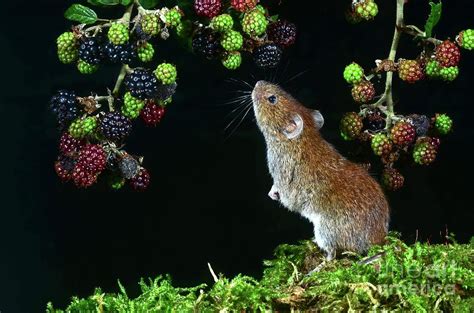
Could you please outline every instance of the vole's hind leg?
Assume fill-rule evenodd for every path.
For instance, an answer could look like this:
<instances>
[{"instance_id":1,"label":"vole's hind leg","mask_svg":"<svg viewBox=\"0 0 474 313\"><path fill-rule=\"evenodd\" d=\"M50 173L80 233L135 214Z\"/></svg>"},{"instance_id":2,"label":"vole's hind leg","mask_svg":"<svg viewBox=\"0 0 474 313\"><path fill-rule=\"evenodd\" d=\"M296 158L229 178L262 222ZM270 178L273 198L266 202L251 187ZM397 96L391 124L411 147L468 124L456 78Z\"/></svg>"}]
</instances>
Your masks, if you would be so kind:
<instances>
[{"instance_id":1,"label":"vole's hind leg","mask_svg":"<svg viewBox=\"0 0 474 313\"><path fill-rule=\"evenodd\" d=\"M268 194L268 195L271 199L276 201L280 200L280 197L279 192L275 186L276 185L272 185L271 189Z\"/></svg>"},{"instance_id":2,"label":"vole's hind leg","mask_svg":"<svg viewBox=\"0 0 474 313\"><path fill-rule=\"evenodd\" d=\"M326 252L326 256L324 260L306 275L309 276L316 272L318 272L322 270L327 264L329 262L335 258L336 256L336 250L331 248L330 248L325 251Z\"/></svg>"}]
</instances>

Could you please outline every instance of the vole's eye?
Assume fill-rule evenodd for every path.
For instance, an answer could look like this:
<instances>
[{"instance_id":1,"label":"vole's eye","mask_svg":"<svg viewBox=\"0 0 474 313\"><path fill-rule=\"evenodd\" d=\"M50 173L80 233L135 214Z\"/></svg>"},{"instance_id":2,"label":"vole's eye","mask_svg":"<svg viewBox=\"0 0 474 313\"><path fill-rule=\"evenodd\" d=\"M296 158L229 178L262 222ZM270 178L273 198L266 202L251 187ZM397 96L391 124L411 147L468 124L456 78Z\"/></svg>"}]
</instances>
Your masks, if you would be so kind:
<instances>
[{"instance_id":1,"label":"vole's eye","mask_svg":"<svg viewBox=\"0 0 474 313\"><path fill-rule=\"evenodd\" d=\"M267 98L270 103L272 104L276 104L277 100L277 97L274 95L272 95Z\"/></svg>"}]
</instances>

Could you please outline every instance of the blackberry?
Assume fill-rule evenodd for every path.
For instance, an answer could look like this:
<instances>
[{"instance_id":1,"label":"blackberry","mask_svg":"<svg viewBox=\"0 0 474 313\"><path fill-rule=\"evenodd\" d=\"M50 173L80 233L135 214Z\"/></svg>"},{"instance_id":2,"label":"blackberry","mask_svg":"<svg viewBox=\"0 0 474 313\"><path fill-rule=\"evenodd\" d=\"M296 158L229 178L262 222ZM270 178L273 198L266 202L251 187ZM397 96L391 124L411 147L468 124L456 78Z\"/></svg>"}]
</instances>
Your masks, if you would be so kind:
<instances>
[{"instance_id":1,"label":"blackberry","mask_svg":"<svg viewBox=\"0 0 474 313\"><path fill-rule=\"evenodd\" d=\"M382 182L384 186L388 189L392 191L395 191L403 187L404 182L404 178L400 173L398 170L391 168L387 168L383 171L382 176Z\"/></svg>"},{"instance_id":2,"label":"blackberry","mask_svg":"<svg viewBox=\"0 0 474 313\"><path fill-rule=\"evenodd\" d=\"M258 9L255 9L246 13L245 13L241 23L242 25L242 30L247 34L252 37L260 36L264 34L268 26L268 22L264 14Z\"/></svg>"},{"instance_id":3,"label":"blackberry","mask_svg":"<svg viewBox=\"0 0 474 313\"><path fill-rule=\"evenodd\" d=\"M420 138L417 142L413 150L413 158L416 163L422 165L428 165L432 163L436 158L437 153L437 149L435 145L432 144L431 139L426 137L427 138Z\"/></svg>"},{"instance_id":4,"label":"blackberry","mask_svg":"<svg viewBox=\"0 0 474 313\"><path fill-rule=\"evenodd\" d=\"M152 44L151 44L147 42L138 48L138 55L139 59L143 62L149 62L153 59L155 51Z\"/></svg>"},{"instance_id":5,"label":"blackberry","mask_svg":"<svg viewBox=\"0 0 474 313\"><path fill-rule=\"evenodd\" d=\"M76 161L73 159L69 157L62 155L60 155L54 165L55 171L59 178L63 181L67 181L71 178L72 174Z\"/></svg>"},{"instance_id":6,"label":"blackberry","mask_svg":"<svg viewBox=\"0 0 474 313\"><path fill-rule=\"evenodd\" d=\"M115 175L111 177L109 181L110 188L111 188L114 190L118 190L122 188L125 184L125 179L117 175Z\"/></svg>"},{"instance_id":7,"label":"blackberry","mask_svg":"<svg viewBox=\"0 0 474 313\"><path fill-rule=\"evenodd\" d=\"M452 119L447 115L445 114L436 114L435 119L435 126L437 130L440 134L445 135L449 133L451 131L453 123Z\"/></svg>"},{"instance_id":8,"label":"blackberry","mask_svg":"<svg viewBox=\"0 0 474 313\"><path fill-rule=\"evenodd\" d=\"M368 81L363 81L353 86L351 93L354 100L355 101L359 103L366 103L370 101L374 98L376 92L374 87L372 83Z\"/></svg>"},{"instance_id":9,"label":"blackberry","mask_svg":"<svg viewBox=\"0 0 474 313\"><path fill-rule=\"evenodd\" d=\"M370 20L374 18L378 13L378 7L376 3L372 0L363 0L355 4L354 10L357 15L361 18L366 20Z\"/></svg>"},{"instance_id":10,"label":"blackberry","mask_svg":"<svg viewBox=\"0 0 474 313\"><path fill-rule=\"evenodd\" d=\"M240 12L245 12L252 9L257 5L258 1L259 0L231 0L231 6L236 10Z\"/></svg>"},{"instance_id":11,"label":"blackberry","mask_svg":"<svg viewBox=\"0 0 474 313\"><path fill-rule=\"evenodd\" d=\"M468 30L461 31L457 37L456 39L459 45L463 48L469 50L473 50L474 48L474 29L466 29Z\"/></svg>"},{"instance_id":12,"label":"blackberry","mask_svg":"<svg viewBox=\"0 0 474 313\"><path fill-rule=\"evenodd\" d=\"M192 47L194 52L207 58L208 59L212 59L216 57L220 54L221 50L219 34L215 32L211 29L205 28L207 29L202 29L196 32L193 37L192 42Z\"/></svg>"},{"instance_id":13,"label":"blackberry","mask_svg":"<svg viewBox=\"0 0 474 313\"><path fill-rule=\"evenodd\" d=\"M127 92L124 96L124 101L123 105L121 109L123 115L131 119L134 119L138 117L140 113L144 106L144 100L141 100L136 98L132 96L130 92Z\"/></svg>"},{"instance_id":14,"label":"blackberry","mask_svg":"<svg viewBox=\"0 0 474 313\"><path fill-rule=\"evenodd\" d=\"M85 144L84 140L77 139L71 136L68 132L64 132L60 138L59 149L62 154L66 156L74 157L78 155L80 151Z\"/></svg>"},{"instance_id":15,"label":"blackberry","mask_svg":"<svg viewBox=\"0 0 474 313\"><path fill-rule=\"evenodd\" d=\"M139 163L136 159L131 156L127 154L124 154L118 161L118 168L121 174L121 176L127 179L130 179L137 175L139 171Z\"/></svg>"},{"instance_id":16,"label":"blackberry","mask_svg":"<svg viewBox=\"0 0 474 313\"><path fill-rule=\"evenodd\" d=\"M345 80L350 84L356 84L362 81L362 80L364 76L364 72L363 68L359 65L357 63L353 62L345 67L343 74Z\"/></svg>"},{"instance_id":17,"label":"blackberry","mask_svg":"<svg viewBox=\"0 0 474 313\"><path fill-rule=\"evenodd\" d=\"M126 88L130 93L134 97L142 100L147 99L151 99L155 97L157 93L159 84L158 80L154 74L150 70L144 69L135 69L132 73L128 74L125 78L124 83Z\"/></svg>"},{"instance_id":18,"label":"blackberry","mask_svg":"<svg viewBox=\"0 0 474 313\"><path fill-rule=\"evenodd\" d=\"M408 117L415 128L416 132L416 135L419 137L426 135L430 127L430 119L425 115L424 115L413 114Z\"/></svg>"},{"instance_id":19,"label":"blackberry","mask_svg":"<svg viewBox=\"0 0 474 313\"><path fill-rule=\"evenodd\" d=\"M79 58L85 62L91 65L96 65L100 64L104 57L99 40L95 37L91 37L82 39L79 48Z\"/></svg>"},{"instance_id":20,"label":"blackberry","mask_svg":"<svg viewBox=\"0 0 474 313\"><path fill-rule=\"evenodd\" d=\"M154 72L155 76L164 84L171 84L175 82L177 77L177 71L175 66L169 63L162 63L160 64L159 64Z\"/></svg>"},{"instance_id":21,"label":"blackberry","mask_svg":"<svg viewBox=\"0 0 474 313\"><path fill-rule=\"evenodd\" d=\"M161 29L160 19L158 15L154 14L146 14L142 16L142 17L139 24L137 24L141 27L141 31L145 34L149 36L153 36L158 35Z\"/></svg>"},{"instance_id":22,"label":"blackberry","mask_svg":"<svg viewBox=\"0 0 474 313\"><path fill-rule=\"evenodd\" d=\"M137 50L137 45L132 43L120 45L115 45L109 42L102 47L108 60L113 63L118 63L129 64L136 60L138 55Z\"/></svg>"},{"instance_id":23,"label":"blackberry","mask_svg":"<svg viewBox=\"0 0 474 313\"><path fill-rule=\"evenodd\" d=\"M210 27L216 31L221 32L226 32L232 30L234 23L232 16L228 14L222 14L215 17L211 20Z\"/></svg>"},{"instance_id":24,"label":"blackberry","mask_svg":"<svg viewBox=\"0 0 474 313\"><path fill-rule=\"evenodd\" d=\"M391 152L392 148L392 143L386 135L382 133L377 133L372 137L371 144L372 149L374 153L378 156L382 156L387 155Z\"/></svg>"},{"instance_id":25,"label":"blackberry","mask_svg":"<svg viewBox=\"0 0 474 313\"><path fill-rule=\"evenodd\" d=\"M82 149L79 154L78 161L78 165L80 165L88 172L93 174L97 174L104 170L106 166L106 154L102 146L94 144L87 144Z\"/></svg>"},{"instance_id":26,"label":"blackberry","mask_svg":"<svg viewBox=\"0 0 474 313\"><path fill-rule=\"evenodd\" d=\"M130 184L134 190L139 191L143 191L147 189L150 183L150 176L147 170L143 168L141 168L138 174L134 176L134 177L130 179Z\"/></svg>"},{"instance_id":27,"label":"blackberry","mask_svg":"<svg viewBox=\"0 0 474 313\"><path fill-rule=\"evenodd\" d=\"M84 188L90 187L92 185L97 181L97 174L92 173L85 168L83 164L77 163L74 168L71 175L74 183L77 187Z\"/></svg>"},{"instance_id":28,"label":"blackberry","mask_svg":"<svg viewBox=\"0 0 474 313\"><path fill-rule=\"evenodd\" d=\"M195 0L194 3L194 8L197 15L200 16L211 18L216 16L220 13L222 6L222 1L220 0Z\"/></svg>"},{"instance_id":29,"label":"blackberry","mask_svg":"<svg viewBox=\"0 0 474 313\"><path fill-rule=\"evenodd\" d=\"M243 44L243 37L240 33L236 31L231 30L229 31L224 33L221 38L221 44L223 48L227 51L235 51L240 50Z\"/></svg>"},{"instance_id":30,"label":"blackberry","mask_svg":"<svg viewBox=\"0 0 474 313\"><path fill-rule=\"evenodd\" d=\"M261 68L274 68L278 65L281 60L282 56L282 52L281 48L276 45L272 43L268 43L261 46L255 49L253 53L253 58L256 65Z\"/></svg>"},{"instance_id":31,"label":"blackberry","mask_svg":"<svg viewBox=\"0 0 474 313\"><path fill-rule=\"evenodd\" d=\"M156 126L161 120L162 119L165 112L165 109L161 106L156 105L153 101L148 101L145 106L143 110L141 111L140 115L142 119L147 126Z\"/></svg>"},{"instance_id":32,"label":"blackberry","mask_svg":"<svg viewBox=\"0 0 474 313\"><path fill-rule=\"evenodd\" d=\"M71 136L75 138L83 138L88 135L92 134L95 130L97 125L97 122L96 117L85 117L87 118L77 119L71 123L68 130Z\"/></svg>"},{"instance_id":33,"label":"blackberry","mask_svg":"<svg viewBox=\"0 0 474 313\"><path fill-rule=\"evenodd\" d=\"M98 70L99 66L100 65L93 65L86 62L82 60L79 60L77 64L77 68L80 73L86 75L95 73Z\"/></svg>"},{"instance_id":34,"label":"blackberry","mask_svg":"<svg viewBox=\"0 0 474 313\"><path fill-rule=\"evenodd\" d=\"M431 79L435 79L440 77L440 73L441 67L437 61L435 60L432 60L428 61L425 67L425 73L427 77Z\"/></svg>"},{"instance_id":35,"label":"blackberry","mask_svg":"<svg viewBox=\"0 0 474 313\"><path fill-rule=\"evenodd\" d=\"M100 123L99 128L103 136L107 139L112 141L119 142L123 141L130 133L132 128L132 124L130 120L119 112L109 112L100 117Z\"/></svg>"},{"instance_id":36,"label":"blackberry","mask_svg":"<svg viewBox=\"0 0 474 313\"><path fill-rule=\"evenodd\" d=\"M222 60L222 63L227 69L234 70L240 67L242 60L241 53L237 51L233 51L235 52L230 52L225 55Z\"/></svg>"},{"instance_id":37,"label":"blackberry","mask_svg":"<svg viewBox=\"0 0 474 313\"><path fill-rule=\"evenodd\" d=\"M414 83L420 80L424 77L424 74L422 68L420 64L417 60L400 60L399 65L399 71L398 69L399 77L400 79L409 83Z\"/></svg>"},{"instance_id":38,"label":"blackberry","mask_svg":"<svg viewBox=\"0 0 474 313\"><path fill-rule=\"evenodd\" d=\"M367 115L364 120L364 128L365 128L371 131L378 131L384 129L386 125L386 121L385 117L382 116L381 112L377 111L378 112L373 112Z\"/></svg>"},{"instance_id":39,"label":"blackberry","mask_svg":"<svg viewBox=\"0 0 474 313\"><path fill-rule=\"evenodd\" d=\"M177 87L177 83L175 82L171 84L163 84L158 87L157 93L155 97L155 99L160 100L166 100L170 98L175 94Z\"/></svg>"},{"instance_id":40,"label":"blackberry","mask_svg":"<svg viewBox=\"0 0 474 313\"><path fill-rule=\"evenodd\" d=\"M113 23L110 27L108 31L108 38L110 42L116 45L121 45L126 44L129 40L129 33L128 26L122 23Z\"/></svg>"},{"instance_id":41,"label":"blackberry","mask_svg":"<svg viewBox=\"0 0 474 313\"><path fill-rule=\"evenodd\" d=\"M445 81L450 82L456 79L459 74L459 68L456 66L452 66L450 67L442 67L440 70L440 75L441 79Z\"/></svg>"},{"instance_id":42,"label":"blackberry","mask_svg":"<svg viewBox=\"0 0 474 313\"><path fill-rule=\"evenodd\" d=\"M271 24L270 24L267 31L268 37L270 40L284 48L290 46L295 43L296 39L297 30L296 25L284 20L280 20Z\"/></svg>"},{"instance_id":43,"label":"blackberry","mask_svg":"<svg viewBox=\"0 0 474 313\"><path fill-rule=\"evenodd\" d=\"M72 32L65 32L58 37L56 41L57 45L57 54L60 61L65 64L69 64L73 62L78 58L78 54L77 41L75 34Z\"/></svg>"},{"instance_id":44,"label":"blackberry","mask_svg":"<svg viewBox=\"0 0 474 313\"><path fill-rule=\"evenodd\" d=\"M461 56L459 47L455 43L448 40L446 40L439 44L436 48L436 53L435 55L436 59L442 67L448 67L457 66L460 60L460 56Z\"/></svg>"},{"instance_id":45,"label":"blackberry","mask_svg":"<svg viewBox=\"0 0 474 313\"><path fill-rule=\"evenodd\" d=\"M164 16L166 23L169 27L176 27L180 24L182 16L179 10L175 8L172 8L166 12Z\"/></svg>"},{"instance_id":46,"label":"blackberry","mask_svg":"<svg viewBox=\"0 0 474 313\"><path fill-rule=\"evenodd\" d=\"M64 90L60 90L50 99L50 107L53 113L56 114L59 124L62 128L66 127L68 123L75 119L79 116L80 112L77 99L75 92L71 91Z\"/></svg>"},{"instance_id":47,"label":"blackberry","mask_svg":"<svg viewBox=\"0 0 474 313\"><path fill-rule=\"evenodd\" d=\"M403 121L398 121L392 128L390 134L390 138L393 142L395 144L400 146L404 146L409 144L413 142L415 140L416 134L416 130L415 128L410 122L401 120Z\"/></svg>"},{"instance_id":48,"label":"blackberry","mask_svg":"<svg viewBox=\"0 0 474 313\"><path fill-rule=\"evenodd\" d=\"M343 117L340 122L340 129L342 137L347 140L354 139L358 137L363 127L363 125L361 117L355 112L347 112Z\"/></svg>"}]
</instances>

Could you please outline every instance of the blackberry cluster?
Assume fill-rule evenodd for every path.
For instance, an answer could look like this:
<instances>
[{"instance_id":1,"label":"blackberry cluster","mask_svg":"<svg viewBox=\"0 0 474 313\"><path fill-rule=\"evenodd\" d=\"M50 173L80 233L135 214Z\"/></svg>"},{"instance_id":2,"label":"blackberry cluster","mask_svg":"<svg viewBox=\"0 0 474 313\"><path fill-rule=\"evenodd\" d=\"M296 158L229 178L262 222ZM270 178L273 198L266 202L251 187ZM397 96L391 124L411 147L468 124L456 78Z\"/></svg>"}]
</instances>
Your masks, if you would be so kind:
<instances>
[{"instance_id":1,"label":"blackberry cluster","mask_svg":"<svg viewBox=\"0 0 474 313\"><path fill-rule=\"evenodd\" d=\"M129 43L121 45L115 45L109 42L108 42L103 45L103 51L106 56L108 61L112 63L118 63L129 64L133 62L137 59L138 54L137 47L136 43Z\"/></svg>"},{"instance_id":2,"label":"blackberry cluster","mask_svg":"<svg viewBox=\"0 0 474 313\"><path fill-rule=\"evenodd\" d=\"M253 53L254 62L258 67L263 68L275 68L279 63L282 57L283 50L279 46L275 44L270 43L261 46L255 49Z\"/></svg>"},{"instance_id":3,"label":"blackberry cluster","mask_svg":"<svg viewBox=\"0 0 474 313\"><path fill-rule=\"evenodd\" d=\"M109 112L100 117L100 123L99 128L102 135L107 139L116 142L120 142L127 138L130 133L132 129L132 124L130 120L119 112Z\"/></svg>"}]
</instances>

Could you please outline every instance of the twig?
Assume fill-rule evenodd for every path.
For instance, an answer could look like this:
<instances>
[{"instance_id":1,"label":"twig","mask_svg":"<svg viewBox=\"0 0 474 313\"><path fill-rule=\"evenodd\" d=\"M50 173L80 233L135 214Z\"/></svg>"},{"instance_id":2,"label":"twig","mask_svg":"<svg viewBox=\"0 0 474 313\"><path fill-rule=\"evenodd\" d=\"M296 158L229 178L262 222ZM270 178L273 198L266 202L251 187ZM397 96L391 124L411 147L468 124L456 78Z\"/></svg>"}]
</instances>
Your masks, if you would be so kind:
<instances>
[{"instance_id":1,"label":"twig","mask_svg":"<svg viewBox=\"0 0 474 313\"><path fill-rule=\"evenodd\" d=\"M125 77L127 73L129 73L132 71L130 67L128 65L124 64L121 68L120 72L118 77L114 88L112 92L113 97L114 96L118 96L119 92L120 92L120 88Z\"/></svg>"},{"instance_id":2,"label":"twig","mask_svg":"<svg viewBox=\"0 0 474 313\"><path fill-rule=\"evenodd\" d=\"M207 264L210 272L213 278L214 282L216 282L217 283L219 279L218 278L213 269L210 263L208 262Z\"/></svg>"}]
</instances>

